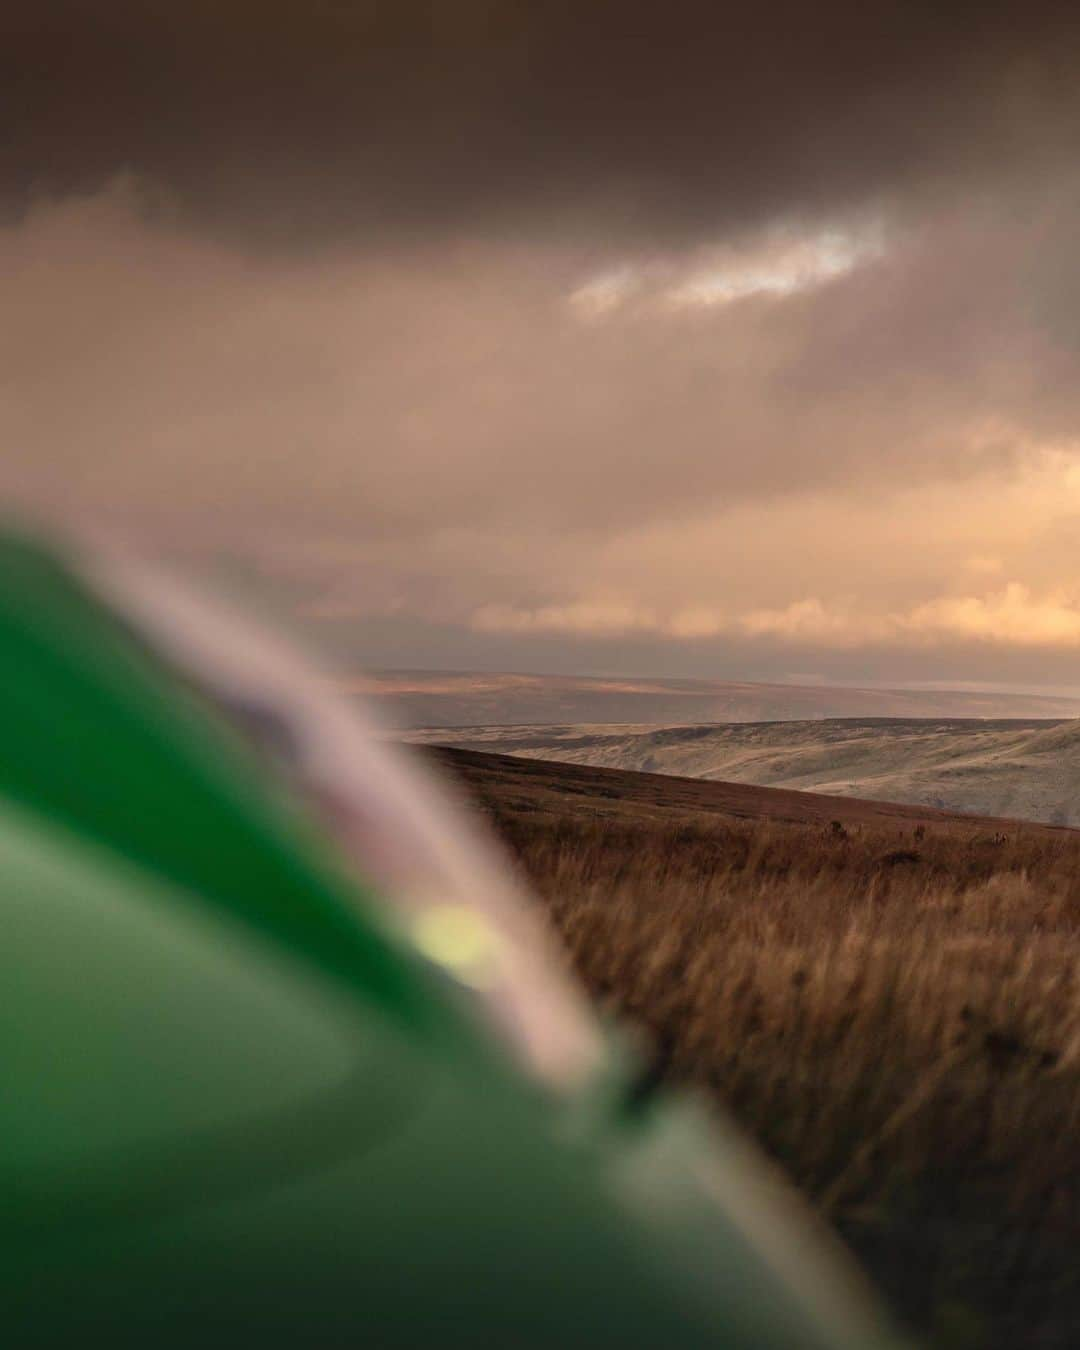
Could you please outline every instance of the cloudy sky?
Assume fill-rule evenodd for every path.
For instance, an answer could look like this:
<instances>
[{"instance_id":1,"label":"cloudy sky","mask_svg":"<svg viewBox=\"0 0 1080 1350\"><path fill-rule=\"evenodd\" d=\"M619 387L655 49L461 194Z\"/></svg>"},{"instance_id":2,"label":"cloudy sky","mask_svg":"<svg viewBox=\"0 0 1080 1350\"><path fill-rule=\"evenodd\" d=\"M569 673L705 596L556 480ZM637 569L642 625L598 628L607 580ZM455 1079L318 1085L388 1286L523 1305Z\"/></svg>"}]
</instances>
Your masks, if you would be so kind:
<instances>
[{"instance_id":1,"label":"cloudy sky","mask_svg":"<svg viewBox=\"0 0 1080 1350\"><path fill-rule=\"evenodd\" d=\"M241 575L366 664L874 681L1080 685L1080 22L1065 5L910 3L716 5L699 0L440 0L186 0L39 0L0 19L0 495L8 509L93 518L213 575Z\"/></svg>"}]
</instances>

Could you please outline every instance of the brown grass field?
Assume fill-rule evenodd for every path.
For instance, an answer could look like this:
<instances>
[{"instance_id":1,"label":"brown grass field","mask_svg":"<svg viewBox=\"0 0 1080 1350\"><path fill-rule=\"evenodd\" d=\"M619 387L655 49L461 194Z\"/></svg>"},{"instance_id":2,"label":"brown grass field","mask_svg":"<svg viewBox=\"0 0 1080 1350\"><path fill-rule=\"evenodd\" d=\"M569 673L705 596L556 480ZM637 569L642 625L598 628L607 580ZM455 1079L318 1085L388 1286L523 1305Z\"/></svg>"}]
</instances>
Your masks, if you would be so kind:
<instances>
[{"instance_id":1,"label":"brown grass field","mask_svg":"<svg viewBox=\"0 0 1080 1350\"><path fill-rule=\"evenodd\" d=\"M500 832L541 896L578 970L601 1005L644 1031L665 1077L712 1092L727 1106L842 1235L908 1326L936 1347L1080 1347L1080 832L873 803L456 751L437 752Z\"/></svg>"}]
</instances>

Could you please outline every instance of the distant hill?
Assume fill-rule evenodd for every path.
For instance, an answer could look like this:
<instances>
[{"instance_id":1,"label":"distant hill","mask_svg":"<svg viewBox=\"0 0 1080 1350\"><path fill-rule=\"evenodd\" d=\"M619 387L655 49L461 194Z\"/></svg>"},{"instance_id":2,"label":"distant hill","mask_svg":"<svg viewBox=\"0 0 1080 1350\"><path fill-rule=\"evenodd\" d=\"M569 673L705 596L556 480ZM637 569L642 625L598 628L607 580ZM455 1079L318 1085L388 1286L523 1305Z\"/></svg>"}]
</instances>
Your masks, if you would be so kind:
<instances>
[{"instance_id":1,"label":"distant hill","mask_svg":"<svg viewBox=\"0 0 1080 1350\"><path fill-rule=\"evenodd\" d=\"M677 824L684 819L715 816L726 820L827 827L835 820L845 827L875 827L910 831L917 827L950 827L979 832L991 839L1017 829L1016 819L973 815L891 802L845 798L816 793L587 766L445 747L431 747L428 751L445 771L465 785L476 802L502 822L522 820L545 825L599 820L620 825ZM1077 838L1071 831L1047 831L1045 837ZM1038 822L1032 828L1043 834Z\"/></svg>"},{"instance_id":2,"label":"distant hill","mask_svg":"<svg viewBox=\"0 0 1080 1350\"><path fill-rule=\"evenodd\" d=\"M851 719L657 727L629 726L496 727L470 730L416 732L406 738L416 742L433 742L540 759L795 790L1063 825L1080 825L1080 721L933 719Z\"/></svg>"},{"instance_id":3,"label":"distant hill","mask_svg":"<svg viewBox=\"0 0 1080 1350\"><path fill-rule=\"evenodd\" d=\"M666 679L626 679L503 673L440 672L399 670L379 672L345 681L345 687L372 698L398 726L408 728L580 724L597 723L680 724L813 720L836 718L1080 718L1080 698L960 691L897 690L806 685Z\"/></svg>"}]
</instances>

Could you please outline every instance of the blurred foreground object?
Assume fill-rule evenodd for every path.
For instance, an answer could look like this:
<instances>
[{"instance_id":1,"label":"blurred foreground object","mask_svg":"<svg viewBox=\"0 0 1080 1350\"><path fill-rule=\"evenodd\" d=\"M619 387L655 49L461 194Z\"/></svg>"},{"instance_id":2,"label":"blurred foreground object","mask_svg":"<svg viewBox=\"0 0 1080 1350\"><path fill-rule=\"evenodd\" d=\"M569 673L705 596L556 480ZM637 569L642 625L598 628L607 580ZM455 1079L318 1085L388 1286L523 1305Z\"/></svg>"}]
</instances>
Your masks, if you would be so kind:
<instances>
[{"instance_id":1,"label":"blurred foreground object","mask_svg":"<svg viewBox=\"0 0 1080 1350\"><path fill-rule=\"evenodd\" d=\"M117 1345L627 1347L736 1346L756 1350L864 1350L896 1344L841 1255L732 1128L680 1098L634 1091L641 1072L595 1021L548 946L549 937L499 860L421 772L395 754L284 647L128 562L72 546L65 557L13 535L0 538L0 983L2 1322L11 1346Z\"/></svg>"}]
</instances>

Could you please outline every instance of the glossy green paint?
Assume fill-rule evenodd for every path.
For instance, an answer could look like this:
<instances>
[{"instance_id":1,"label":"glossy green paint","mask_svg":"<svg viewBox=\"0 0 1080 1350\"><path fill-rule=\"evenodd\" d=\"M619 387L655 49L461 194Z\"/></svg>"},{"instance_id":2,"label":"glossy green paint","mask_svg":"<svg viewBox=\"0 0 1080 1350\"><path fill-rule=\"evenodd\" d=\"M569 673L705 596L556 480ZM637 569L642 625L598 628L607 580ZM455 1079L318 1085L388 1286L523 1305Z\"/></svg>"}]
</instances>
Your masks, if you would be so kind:
<instances>
[{"instance_id":1,"label":"glossy green paint","mask_svg":"<svg viewBox=\"0 0 1080 1350\"><path fill-rule=\"evenodd\" d=\"M540 1088L480 1026L461 993L392 935L376 897L365 892L242 745L46 552L12 539L0 546L0 963L3 1015L0 1025L0 1318L14 1345L473 1346L744 1346L754 1350L844 1350L892 1343L815 1238L772 1210L754 1159L691 1106L662 1099L631 1110L617 1056L595 1082L564 1098Z\"/></svg>"},{"instance_id":2,"label":"glossy green paint","mask_svg":"<svg viewBox=\"0 0 1080 1350\"><path fill-rule=\"evenodd\" d=\"M31 543L9 536L0 541L0 668L3 672L3 704L0 708L0 792L88 835L183 886L206 903L247 918L333 972L407 1008L412 992L369 928L360 930L351 911L281 798L267 789L265 773L179 682L169 676L111 614L93 602L63 563Z\"/></svg>"}]
</instances>

